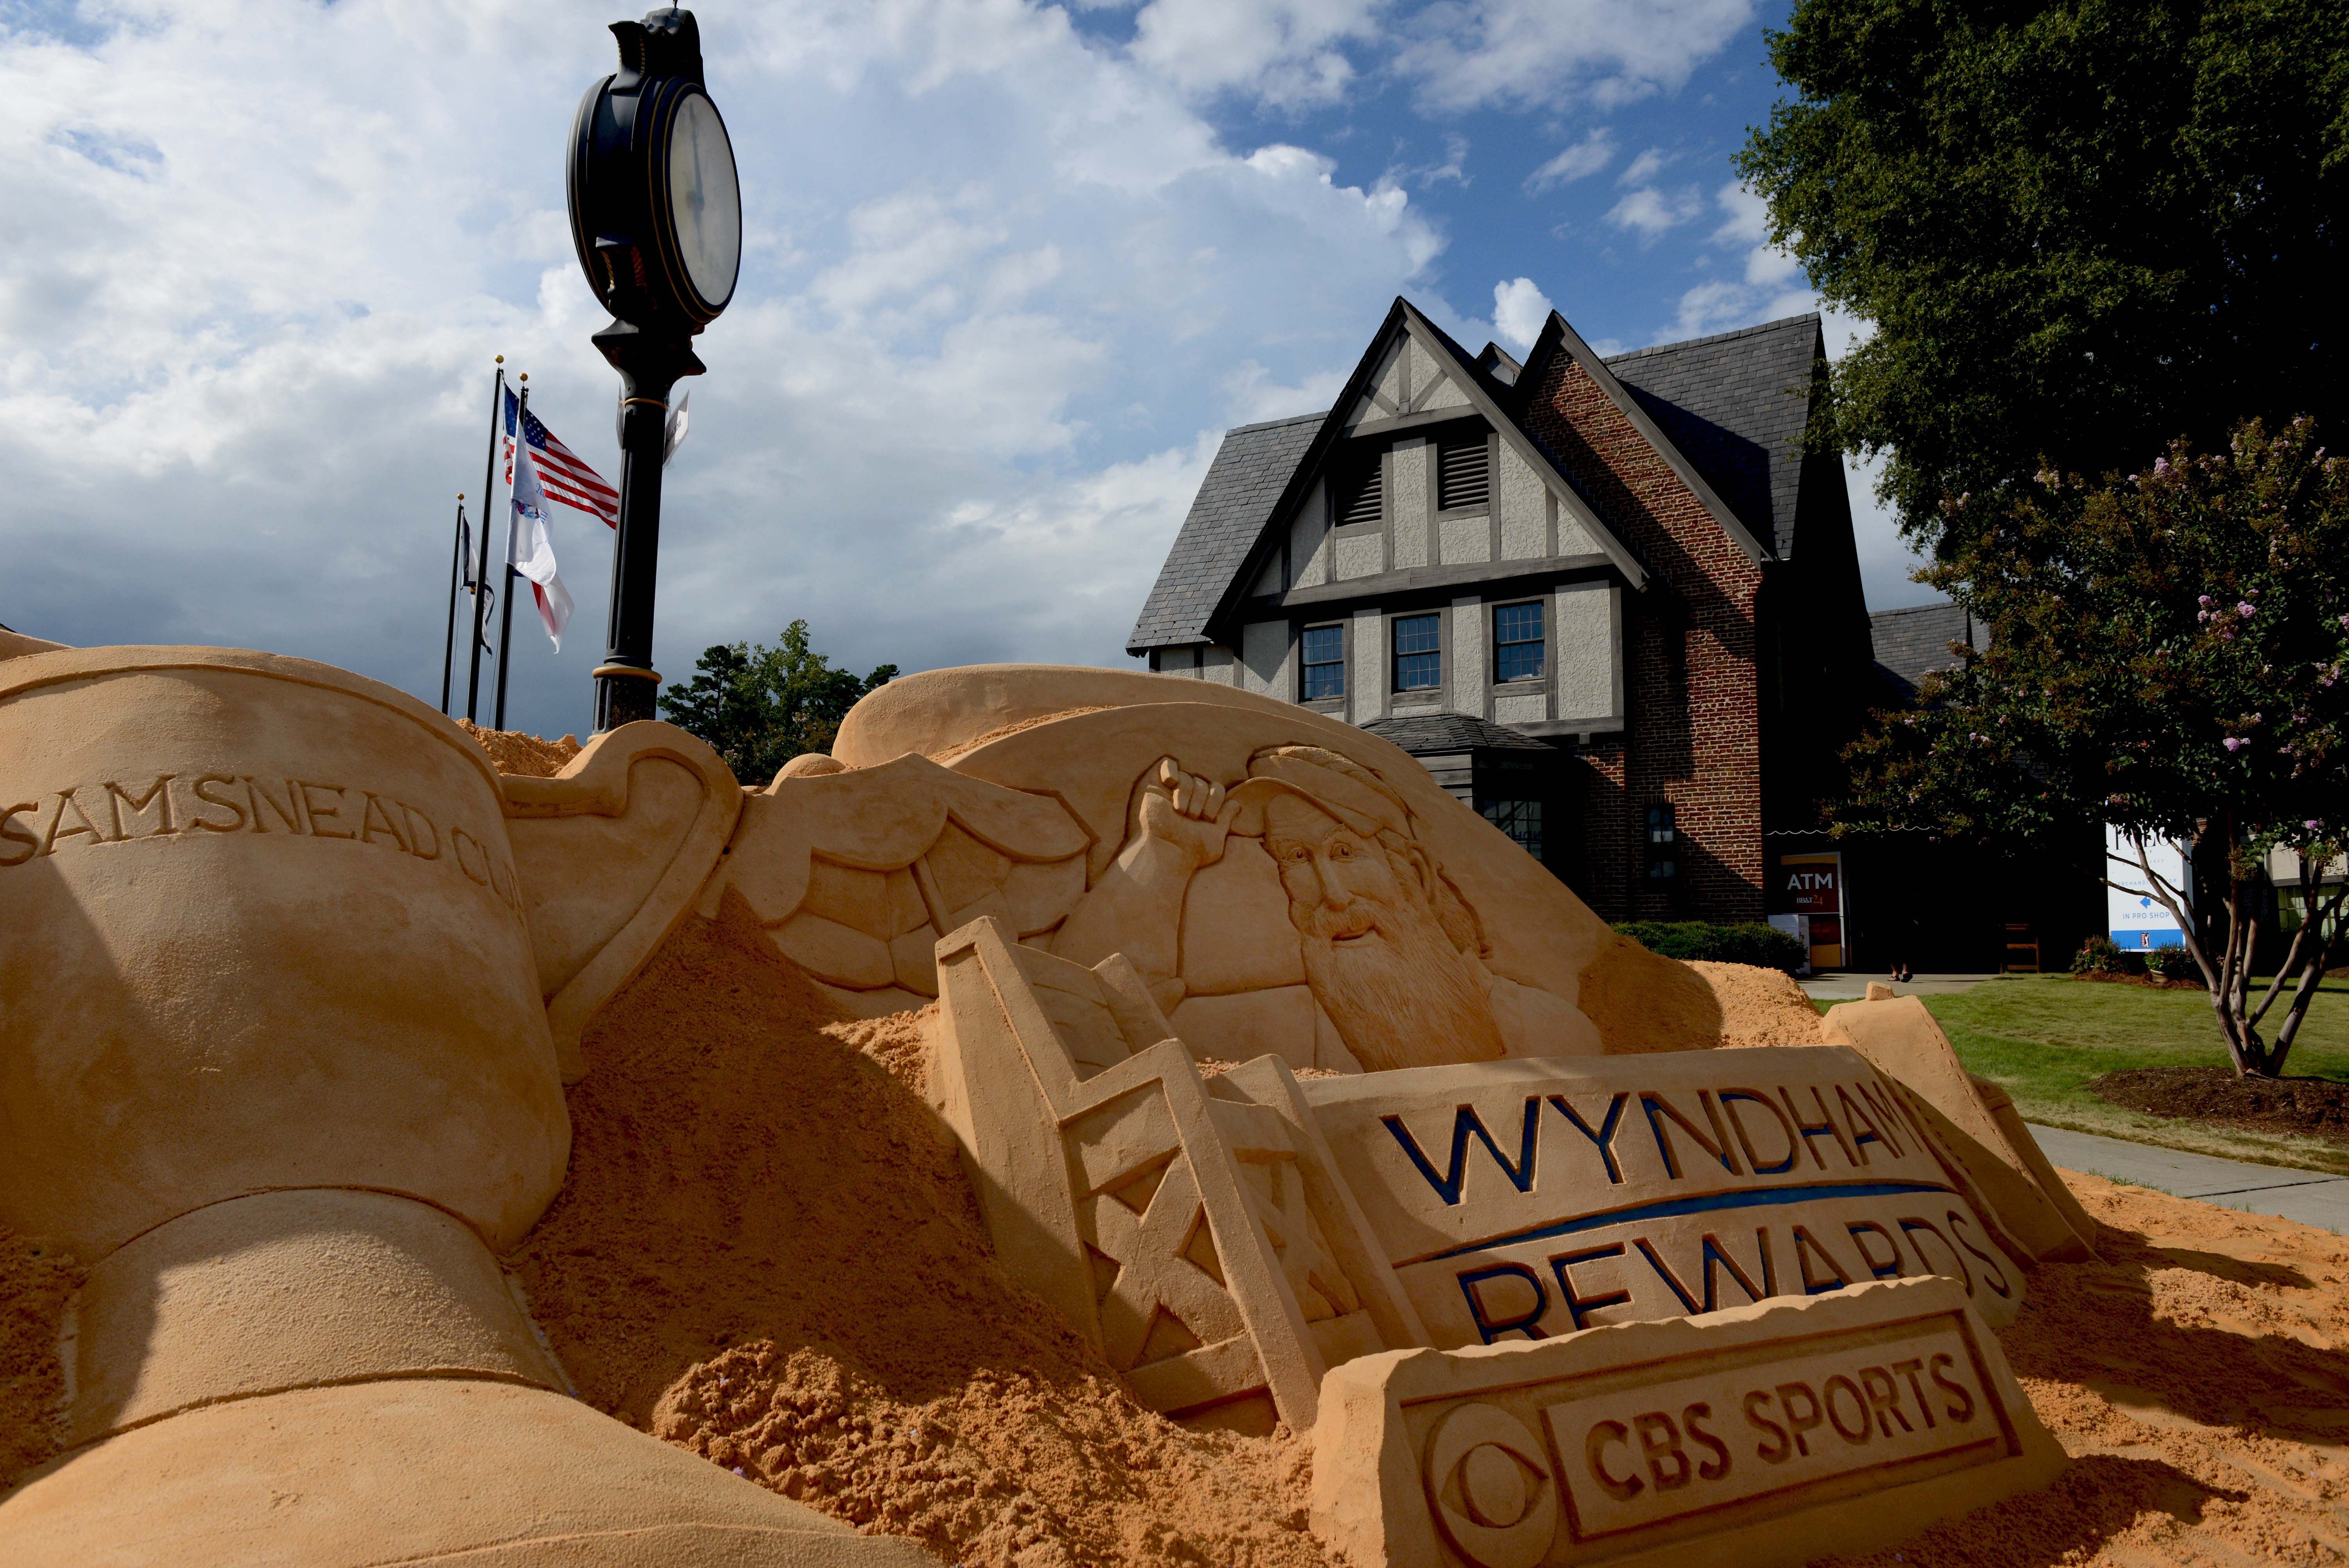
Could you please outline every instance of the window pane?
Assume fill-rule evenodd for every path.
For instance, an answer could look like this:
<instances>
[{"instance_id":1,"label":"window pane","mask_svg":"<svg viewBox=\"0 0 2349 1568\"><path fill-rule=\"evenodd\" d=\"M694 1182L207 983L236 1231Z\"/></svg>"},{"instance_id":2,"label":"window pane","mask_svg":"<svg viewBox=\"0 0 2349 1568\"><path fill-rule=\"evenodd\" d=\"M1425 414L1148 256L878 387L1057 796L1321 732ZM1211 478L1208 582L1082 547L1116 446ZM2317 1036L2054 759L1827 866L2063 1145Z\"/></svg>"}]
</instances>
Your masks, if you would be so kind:
<instances>
[{"instance_id":1,"label":"window pane","mask_svg":"<svg viewBox=\"0 0 2349 1568\"><path fill-rule=\"evenodd\" d=\"M1303 659L1307 665L1338 663L1342 661L1342 627L1332 625L1306 628L1302 635Z\"/></svg>"},{"instance_id":2,"label":"window pane","mask_svg":"<svg viewBox=\"0 0 2349 1568\"><path fill-rule=\"evenodd\" d=\"M1434 614L1398 617L1393 624L1396 653L1401 654L1413 654L1436 651L1440 645L1439 617Z\"/></svg>"},{"instance_id":3,"label":"window pane","mask_svg":"<svg viewBox=\"0 0 2349 1568\"><path fill-rule=\"evenodd\" d=\"M1495 611L1497 640L1504 643L1540 640L1542 633L1541 605L1537 603L1503 605Z\"/></svg>"},{"instance_id":4,"label":"window pane","mask_svg":"<svg viewBox=\"0 0 2349 1568\"><path fill-rule=\"evenodd\" d=\"M1399 617L1392 623L1396 691L1432 690L1441 686L1440 633L1439 617L1434 614Z\"/></svg>"},{"instance_id":5,"label":"window pane","mask_svg":"<svg viewBox=\"0 0 2349 1568\"><path fill-rule=\"evenodd\" d=\"M1491 800L1482 804L1481 812L1485 818L1537 860L1542 855L1542 804L1537 800Z\"/></svg>"}]
</instances>

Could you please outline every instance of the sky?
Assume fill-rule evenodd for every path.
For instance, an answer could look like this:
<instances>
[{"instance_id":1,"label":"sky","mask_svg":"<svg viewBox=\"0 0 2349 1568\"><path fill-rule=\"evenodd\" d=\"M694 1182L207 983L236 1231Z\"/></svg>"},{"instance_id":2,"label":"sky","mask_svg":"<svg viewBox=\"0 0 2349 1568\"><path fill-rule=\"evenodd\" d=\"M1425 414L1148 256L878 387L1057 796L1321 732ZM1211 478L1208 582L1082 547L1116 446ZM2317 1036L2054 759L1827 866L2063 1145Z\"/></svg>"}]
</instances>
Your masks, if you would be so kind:
<instances>
[{"instance_id":1,"label":"sky","mask_svg":"<svg viewBox=\"0 0 2349 1568\"><path fill-rule=\"evenodd\" d=\"M1553 305L1604 351L1717 332L1816 307L1730 160L1782 93L1765 50L1785 0L770 0L698 9L711 93L729 122L745 200L745 262L734 303L698 341L688 436L667 472L655 664L680 682L711 643L767 642L803 617L818 647L853 670L1014 660L1127 665L1123 640L1226 428L1325 407L1398 293L1468 344L1525 347ZM494 355L530 377L535 412L585 459L616 480L615 377L588 342L604 320L573 257L564 204L564 143L578 95L614 67L610 0L0 0L0 624L68 643L222 644L324 659L438 702L457 497L479 518ZM553 542L577 611L557 652L522 598L510 645L509 727L583 733L604 639L611 534L592 518L557 509ZM1850 478L1870 608L1928 601L1865 472ZM1867 327L1829 315L1831 354Z\"/></svg>"}]
</instances>

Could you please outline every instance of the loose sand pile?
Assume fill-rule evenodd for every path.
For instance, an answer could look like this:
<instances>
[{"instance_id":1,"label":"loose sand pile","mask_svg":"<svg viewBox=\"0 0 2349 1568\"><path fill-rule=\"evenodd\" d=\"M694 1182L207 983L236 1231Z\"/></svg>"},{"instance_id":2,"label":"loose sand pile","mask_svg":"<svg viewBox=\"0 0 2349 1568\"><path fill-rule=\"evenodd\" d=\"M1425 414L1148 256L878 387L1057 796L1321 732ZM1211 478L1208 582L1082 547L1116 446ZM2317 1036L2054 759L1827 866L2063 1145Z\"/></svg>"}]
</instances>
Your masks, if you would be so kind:
<instances>
[{"instance_id":1,"label":"loose sand pile","mask_svg":"<svg viewBox=\"0 0 2349 1568\"><path fill-rule=\"evenodd\" d=\"M1743 965L1698 961L1688 965L1706 980L1720 1008L1722 1045L1732 1047L1823 1045L1819 1013L1794 978L1780 970Z\"/></svg>"},{"instance_id":2,"label":"loose sand pile","mask_svg":"<svg viewBox=\"0 0 2349 1568\"><path fill-rule=\"evenodd\" d=\"M488 754L496 769L502 773L531 777L553 777L584 748L574 735L566 735L553 742L527 733L486 729L460 718L456 721Z\"/></svg>"},{"instance_id":3,"label":"loose sand pile","mask_svg":"<svg viewBox=\"0 0 2349 1568\"><path fill-rule=\"evenodd\" d=\"M1306 1529L1306 1447L1300 1439L1188 1433L1136 1407L1058 1315L998 1272L950 1139L909 1083L920 1062L916 1016L843 1021L773 951L743 906L732 900L714 926L691 920L586 1032L587 1078L571 1092L574 1147L564 1192L514 1261L552 1344L589 1402L782 1492L869 1529L916 1536L960 1564L1315 1564L1326 1561Z\"/></svg>"},{"instance_id":4,"label":"loose sand pile","mask_svg":"<svg viewBox=\"0 0 2349 1568\"><path fill-rule=\"evenodd\" d=\"M716 924L689 922L587 1031L588 1078L570 1092L576 1137L566 1190L512 1264L583 1396L600 1408L864 1529L912 1535L968 1565L1307 1565L1330 1563L1307 1531L1308 1444L1297 1438L1188 1433L1136 1407L1048 1307L998 1272L952 1145L920 1099L924 1014L841 1020L730 901ZM2069 1180L2101 1222L2103 1262L2035 1268L2025 1311L2001 1338L2036 1408L2076 1460L2051 1492L2015 1499L1838 1568L2340 1563L2349 1547L2349 1247L2333 1234L2078 1176ZM0 1468L38 1457L58 1386L52 1351L72 1265L0 1237ZM1708 975L1733 1013L1739 985Z\"/></svg>"}]
</instances>

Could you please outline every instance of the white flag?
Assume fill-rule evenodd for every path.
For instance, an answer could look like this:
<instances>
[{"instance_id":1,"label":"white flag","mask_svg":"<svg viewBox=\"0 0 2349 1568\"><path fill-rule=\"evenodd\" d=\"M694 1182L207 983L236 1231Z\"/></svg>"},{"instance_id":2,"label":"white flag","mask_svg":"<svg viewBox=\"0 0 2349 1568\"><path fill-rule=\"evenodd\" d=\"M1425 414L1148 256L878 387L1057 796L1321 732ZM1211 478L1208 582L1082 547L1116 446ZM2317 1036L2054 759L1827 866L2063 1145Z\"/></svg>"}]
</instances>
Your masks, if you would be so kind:
<instances>
[{"instance_id":1,"label":"white flag","mask_svg":"<svg viewBox=\"0 0 2349 1568\"><path fill-rule=\"evenodd\" d=\"M512 487L512 511L509 543L509 562L518 573L532 582L539 614L557 651L574 604L562 583L546 523L546 499L540 484L533 452L526 442L515 443Z\"/></svg>"}]
</instances>

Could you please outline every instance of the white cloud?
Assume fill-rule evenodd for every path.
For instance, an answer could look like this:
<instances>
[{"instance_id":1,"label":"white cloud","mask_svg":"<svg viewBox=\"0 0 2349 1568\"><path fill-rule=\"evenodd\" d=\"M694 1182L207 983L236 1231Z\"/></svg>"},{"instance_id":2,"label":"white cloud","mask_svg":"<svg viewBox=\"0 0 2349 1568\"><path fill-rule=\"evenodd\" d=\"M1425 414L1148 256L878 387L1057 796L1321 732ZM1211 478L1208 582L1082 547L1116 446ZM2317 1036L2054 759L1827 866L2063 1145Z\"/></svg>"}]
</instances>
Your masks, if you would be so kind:
<instances>
[{"instance_id":1,"label":"white cloud","mask_svg":"<svg viewBox=\"0 0 2349 1568\"><path fill-rule=\"evenodd\" d=\"M1422 99L1433 108L1451 112L1477 108L1582 103L1602 110L1683 84L1696 65L1716 53L1754 18L1753 0L1455 0L1431 7L1401 31L1406 38L1395 59L1398 69L1419 81Z\"/></svg>"},{"instance_id":2,"label":"white cloud","mask_svg":"<svg viewBox=\"0 0 2349 1568\"><path fill-rule=\"evenodd\" d=\"M1536 191L1578 181L1602 170L1613 158L1615 148L1612 133L1603 126L1589 131L1581 140L1570 144L1528 176L1525 183L1526 190Z\"/></svg>"},{"instance_id":3,"label":"white cloud","mask_svg":"<svg viewBox=\"0 0 2349 1568\"><path fill-rule=\"evenodd\" d=\"M714 85L740 159L748 235L738 301L696 344L710 372L693 385L694 436L667 473L657 664L683 679L700 647L809 618L823 648L857 668L1011 657L1112 662L1229 413L1319 393L1395 293L1413 284L1443 244L1398 185L1341 186L1329 160L1296 147L1226 151L1176 81L1076 36L1063 12L1002 0L790 1L704 21ZM0 276L0 465L10 476L0 621L72 642L216 642L314 655L437 696L451 504L462 490L477 514L491 354L531 373L534 407L585 457L613 476L611 373L586 339L603 322L569 253L559 148L579 89L612 67L607 11L581 0L245 0L231 26L212 0L142 0L137 20L72 45L21 29L0 35L0 210L43 216ZM511 719L556 731L583 726L611 540L604 529L561 512L554 542L582 615L557 657L518 616ZM1236 362L1265 367L1254 387L1231 384Z\"/></svg>"},{"instance_id":4,"label":"white cloud","mask_svg":"<svg viewBox=\"0 0 2349 1568\"><path fill-rule=\"evenodd\" d=\"M1355 74L1341 45L1375 37L1379 0L1152 0L1138 15L1133 58L1191 93L1235 91L1276 107L1295 108L1335 102Z\"/></svg>"},{"instance_id":5,"label":"white cloud","mask_svg":"<svg viewBox=\"0 0 2349 1568\"><path fill-rule=\"evenodd\" d=\"M1495 285L1494 322L1497 335L1522 352L1533 345L1553 310L1552 302L1527 277L1522 277Z\"/></svg>"},{"instance_id":6,"label":"white cloud","mask_svg":"<svg viewBox=\"0 0 2349 1568\"><path fill-rule=\"evenodd\" d=\"M1765 242L1768 230L1766 201L1741 181L1732 181L1720 188L1714 198L1726 215L1723 223L1710 238L1715 245L1758 244Z\"/></svg>"},{"instance_id":7,"label":"white cloud","mask_svg":"<svg viewBox=\"0 0 2349 1568\"><path fill-rule=\"evenodd\" d=\"M1232 426L1250 424L1326 411L1331 407L1352 368L1351 363L1309 376L1297 385L1278 385L1265 366L1251 357L1225 380L1226 418Z\"/></svg>"},{"instance_id":8,"label":"white cloud","mask_svg":"<svg viewBox=\"0 0 2349 1568\"><path fill-rule=\"evenodd\" d=\"M1715 247L1744 250L1741 277L1711 279L1688 289L1680 299L1674 331L1681 336L1701 335L1816 309L1818 303L1793 254L1769 242L1766 206L1760 196L1733 181L1719 188L1713 201L1725 216L1708 242ZM1847 325L1830 331L1829 355L1838 356L1851 334Z\"/></svg>"},{"instance_id":9,"label":"white cloud","mask_svg":"<svg viewBox=\"0 0 2349 1568\"><path fill-rule=\"evenodd\" d=\"M1863 461L1846 459L1845 467L1865 602L1870 611L1935 603L1945 597L1939 591L1911 581L1912 573L1928 563L1902 540L1889 508L1877 497L1876 488L1881 480L1885 459L1880 454Z\"/></svg>"},{"instance_id":10,"label":"white cloud","mask_svg":"<svg viewBox=\"0 0 2349 1568\"><path fill-rule=\"evenodd\" d=\"M1676 155L1666 154L1661 148L1650 147L1638 155L1618 178L1618 185L1628 187L1651 184L1663 169L1675 160Z\"/></svg>"},{"instance_id":11,"label":"white cloud","mask_svg":"<svg viewBox=\"0 0 2349 1568\"><path fill-rule=\"evenodd\" d=\"M1649 242L1669 230L1692 221L1702 211L1702 200L1693 189L1667 193L1651 187L1632 191L1615 204L1605 216L1617 227L1635 230Z\"/></svg>"}]
</instances>

